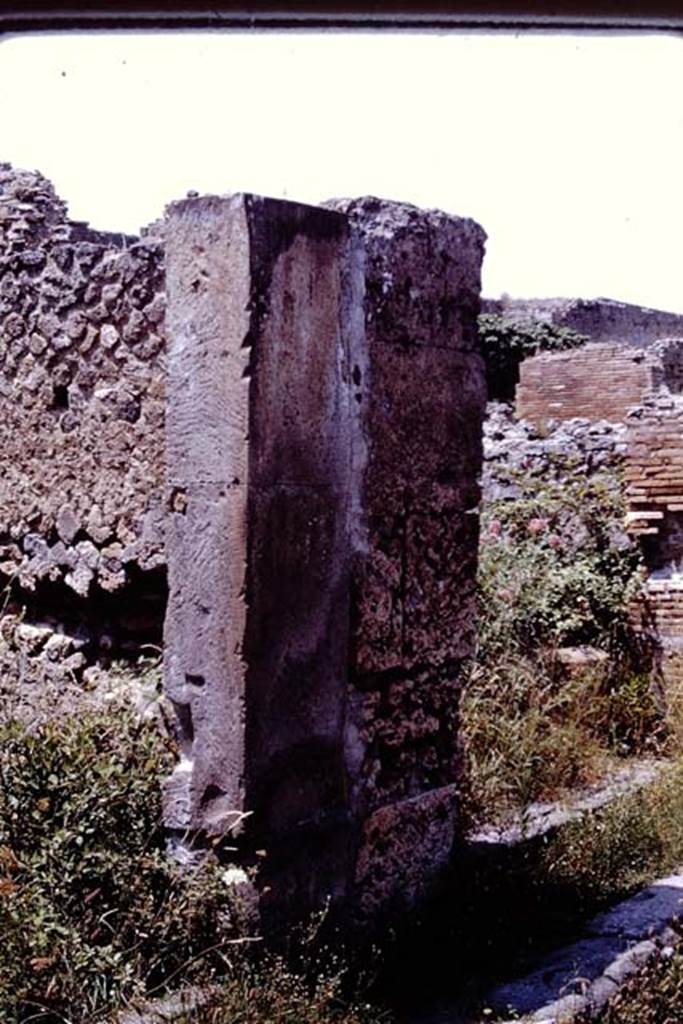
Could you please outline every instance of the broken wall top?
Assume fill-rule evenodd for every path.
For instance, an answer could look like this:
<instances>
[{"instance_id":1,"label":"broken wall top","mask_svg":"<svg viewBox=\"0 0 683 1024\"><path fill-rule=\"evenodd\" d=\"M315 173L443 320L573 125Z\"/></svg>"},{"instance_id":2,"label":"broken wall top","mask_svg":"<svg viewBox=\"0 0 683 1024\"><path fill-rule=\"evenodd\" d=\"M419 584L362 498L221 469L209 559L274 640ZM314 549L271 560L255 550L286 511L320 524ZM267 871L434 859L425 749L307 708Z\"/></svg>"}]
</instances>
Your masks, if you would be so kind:
<instances>
[{"instance_id":1,"label":"broken wall top","mask_svg":"<svg viewBox=\"0 0 683 1024\"><path fill-rule=\"evenodd\" d=\"M586 335L594 342L616 343L638 347L647 347L661 338L683 334L683 315L601 297L593 299L568 298L524 299L505 298L483 300L481 312L497 314L512 321L533 319L572 329L578 333Z\"/></svg>"},{"instance_id":2,"label":"broken wall top","mask_svg":"<svg viewBox=\"0 0 683 1024\"><path fill-rule=\"evenodd\" d=\"M63 581L83 597L94 582L111 591L124 585L131 570L155 568L163 563L163 351L164 285L163 252L159 241L97 231L67 219L66 206L47 179L36 172L17 171L7 164L0 165L0 434L5 466L0 483L0 572L32 590L43 581Z\"/></svg>"}]
</instances>

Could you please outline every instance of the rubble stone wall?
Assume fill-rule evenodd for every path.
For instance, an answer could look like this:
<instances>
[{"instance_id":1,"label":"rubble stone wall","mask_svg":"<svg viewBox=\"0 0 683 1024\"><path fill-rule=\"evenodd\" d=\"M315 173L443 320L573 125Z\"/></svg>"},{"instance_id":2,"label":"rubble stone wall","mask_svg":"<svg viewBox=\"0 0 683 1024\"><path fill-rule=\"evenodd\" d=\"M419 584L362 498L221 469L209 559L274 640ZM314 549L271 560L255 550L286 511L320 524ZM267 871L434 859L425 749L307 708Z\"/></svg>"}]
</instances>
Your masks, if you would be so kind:
<instances>
[{"instance_id":1,"label":"rubble stone wall","mask_svg":"<svg viewBox=\"0 0 683 1024\"><path fill-rule=\"evenodd\" d=\"M484 503L502 499L515 500L526 497L526 490L519 482L534 477L540 481L560 483L578 478L587 479L606 470L616 476L623 467L627 449L628 428L626 423L600 421L578 418L556 421L552 430L539 430L533 423L516 418L511 406L501 403L489 403L484 424L484 462L482 476L482 499Z\"/></svg>"},{"instance_id":2,"label":"rubble stone wall","mask_svg":"<svg viewBox=\"0 0 683 1024\"><path fill-rule=\"evenodd\" d=\"M86 225L70 222L50 183L36 173L19 172L0 164L0 443L4 457L0 486L0 573L31 592L41 583L61 581L83 598L93 585L110 592L125 586L131 572L163 566L164 386L164 278L162 242L92 231Z\"/></svg>"}]
</instances>

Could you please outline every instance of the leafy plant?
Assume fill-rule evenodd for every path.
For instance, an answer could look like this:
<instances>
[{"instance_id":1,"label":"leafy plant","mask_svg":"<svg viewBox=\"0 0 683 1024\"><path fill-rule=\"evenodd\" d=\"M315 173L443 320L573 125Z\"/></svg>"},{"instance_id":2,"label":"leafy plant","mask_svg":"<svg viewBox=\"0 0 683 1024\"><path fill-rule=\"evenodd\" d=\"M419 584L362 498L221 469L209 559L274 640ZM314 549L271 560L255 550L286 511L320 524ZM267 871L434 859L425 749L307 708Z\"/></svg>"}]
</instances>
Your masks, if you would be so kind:
<instances>
[{"instance_id":1,"label":"leafy plant","mask_svg":"<svg viewBox=\"0 0 683 1024\"><path fill-rule=\"evenodd\" d=\"M641 552L622 531L624 507L619 478L606 471L587 480L566 478L550 480L519 472L516 480L524 494L521 499L490 502L482 514L479 572L479 646L469 672L462 703L462 727L467 766L468 810L475 820L494 817L538 799L556 796L568 789L596 781L614 755L653 753L659 750L667 735L649 678L649 652L630 624L629 606L642 584ZM560 655L563 647L590 647L584 669L567 669Z\"/></svg>"},{"instance_id":2,"label":"leafy plant","mask_svg":"<svg viewBox=\"0 0 683 1024\"><path fill-rule=\"evenodd\" d=\"M97 715L44 725L32 734L13 722L0 735L0 932L0 1001L4 1020L93 1021L104 1008L163 987L174 980L208 980L224 967L220 951L233 935L226 913L226 892L218 865L209 862L193 873L183 873L166 857L160 822L159 779L171 768L170 751L155 729L129 715Z\"/></svg>"},{"instance_id":3,"label":"leafy plant","mask_svg":"<svg viewBox=\"0 0 683 1024\"><path fill-rule=\"evenodd\" d=\"M622 524L625 509L620 489L604 476L585 481L538 484L532 479L527 486L528 497L513 501L500 500L489 504L482 517L479 582L482 599L481 644L488 655L494 649L527 651L535 645L617 643L628 629L628 606L641 587L641 556L638 547L623 534Z\"/></svg>"},{"instance_id":4,"label":"leafy plant","mask_svg":"<svg viewBox=\"0 0 683 1024\"><path fill-rule=\"evenodd\" d=\"M489 398L501 401L514 401L515 387L519 380L519 366L523 360L542 351L560 351L578 347L590 341L588 337L580 334L569 328L557 326L544 321L529 319L511 320L497 314L480 314L478 321L479 336L485 363Z\"/></svg>"},{"instance_id":5,"label":"leafy plant","mask_svg":"<svg viewBox=\"0 0 683 1024\"><path fill-rule=\"evenodd\" d=\"M314 1024L368 1024L385 1018L357 1000L348 1006L342 984L346 973L341 961L321 955L291 966L284 958L259 950L259 943L242 934L239 907L228 899L225 859L230 853L219 846L197 867L180 869L167 855L161 826L160 780L173 766L174 752L150 719L141 721L129 712L91 714L41 726L31 733L14 721L0 729L0 1017L7 1024L34 1021L52 1024L94 1024L108 1018L113 1010L192 985L222 985L213 1007L192 1014L192 1020L254 1024Z\"/></svg>"}]
</instances>

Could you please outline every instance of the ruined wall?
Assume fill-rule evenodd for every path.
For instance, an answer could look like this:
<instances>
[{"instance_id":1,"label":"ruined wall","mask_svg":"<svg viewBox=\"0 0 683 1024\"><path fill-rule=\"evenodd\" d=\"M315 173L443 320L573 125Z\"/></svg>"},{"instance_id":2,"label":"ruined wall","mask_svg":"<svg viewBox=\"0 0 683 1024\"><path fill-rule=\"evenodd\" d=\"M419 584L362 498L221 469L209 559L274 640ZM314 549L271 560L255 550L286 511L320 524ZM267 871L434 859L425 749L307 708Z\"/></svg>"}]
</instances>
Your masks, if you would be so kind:
<instances>
[{"instance_id":1,"label":"ruined wall","mask_svg":"<svg viewBox=\"0 0 683 1024\"><path fill-rule=\"evenodd\" d=\"M167 234L169 321L169 541L170 599L167 623L167 691L177 707L185 754L166 788L167 823L177 830L225 831L234 821L234 810L254 811L245 838L270 846L262 871L275 903L303 913L326 893L347 900L365 913L416 901L449 856L457 830L457 712L460 662L471 653L484 376L475 333L484 233L473 222L377 200L337 201L324 210L249 196L188 200L173 207Z\"/></svg>"},{"instance_id":2,"label":"ruined wall","mask_svg":"<svg viewBox=\"0 0 683 1024\"><path fill-rule=\"evenodd\" d=\"M578 349L556 353L543 353L524 361L520 368L520 380L516 392L516 412L519 417L540 425L550 420L563 420L578 417L616 422L623 422L630 408L639 404L644 395L664 385L674 392L680 391L683 372L683 342L671 339L659 342L647 350L633 349L624 345L604 344L590 344Z\"/></svg>"},{"instance_id":3,"label":"ruined wall","mask_svg":"<svg viewBox=\"0 0 683 1024\"><path fill-rule=\"evenodd\" d=\"M554 444L558 429L574 433L574 416L582 416L589 429L619 431L619 442L610 458L623 463L628 509L626 529L640 540L647 570L641 598L632 605L633 622L652 642L666 700L683 698L683 455L683 400L682 396L683 341L679 338L662 339L643 351L620 346L592 345L565 353L539 355L522 364L515 411L538 428L556 427L545 440L534 442L535 450L528 451L528 441L522 436L511 451L509 431L498 431L505 442L501 466L499 449L491 448L496 419L487 427L487 470L484 476L486 493L514 494L514 464L527 455L536 463L547 443ZM590 472L592 456L579 472ZM574 436L565 438L574 448Z\"/></svg>"},{"instance_id":4,"label":"ruined wall","mask_svg":"<svg viewBox=\"0 0 683 1024\"><path fill-rule=\"evenodd\" d=\"M162 509L164 392L163 349L163 254L160 242L98 232L67 220L65 207L47 181L36 173L19 172L0 164L0 444L4 455L0 490L0 572L30 592L44 581L62 582L83 598L94 584L108 592L123 587L130 572L158 567L164 562Z\"/></svg>"},{"instance_id":5,"label":"ruined wall","mask_svg":"<svg viewBox=\"0 0 683 1024\"><path fill-rule=\"evenodd\" d=\"M469 220L370 199L334 202L333 206L347 215L362 244L365 257L365 365L357 396L368 457L358 499L367 533L362 549L357 551L353 583L350 682L347 717L347 745L356 815L366 818L355 878L367 910L391 899L410 899L437 864L446 862L457 830L458 708L461 663L473 650L475 618L474 607L482 421L485 397L484 370L476 333L484 236L480 226Z\"/></svg>"},{"instance_id":6,"label":"ruined wall","mask_svg":"<svg viewBox=\"0 0 683 1024\"><path fill-rule=\"evenodd\" d=\"M551 430L540 430L529 421L517 419L508 404L489 403L484 424L484 460L481 484L483 503L501 500L517 500L527 496L526 486L529 479L536 479L541 483L575 481L608 471L615 480L624 463L627 449L628 428L626 423L590 420L586 418L558 420Z\"/></svg>"},{"instance_id":7,"label":"ruined wall","mask_svg":"<svg viewBox=\"0 0 683 1024\"><path fill-rule=\"evenodd\" d=\"M640 538L649 574L644 586L643 600L634 606L633 613L638 624L652 639L659 653L663 682L667 690L677 689L683 682L683 397L662 392L647 398L629 419L629 437L626 472L628 506L627 527L631 534Z\"/></svg>"},{"instance_id":8,"label":"ruined wall","mask_svg":"<svg viewBox=\"0 0 683 1024\"><path fill-rule=\"evenodd\" d=\"M179 836L224 834L245 811L253 814L240 842L269 848L261 879L274 907L304 914L329 894L366 916L417 902L448 859L458 831L458 704L461 664L472 653L484 375L476 330L484 233L473 221L374 199L333 201L321 209L243 195L186 199L140 239L98 232L70 220L47 180L3 165L0 174L0 433L6 462L0 489L0 575L13 586L0 623L0 668L2 701L63 710L91 680L88 648L113 649L110 628L144 629L145 618L164 614L166 564L171 586L165 629L165 687L177 713L182 758L165 788L166 823Z\"/></svg>"},{"instance_id":9,"label":"ruined wall","mask_svg":"<svg viewBox=\"0 0 683 1024\"><path fill-rule=\"evenodd\" d=\"M107 684L96 686L96 664L113 657L139 657L143 643L160 644L165 599L164 509L162 505L164 472L163 253L159 239L149 233L144 244L134 237L96 231L67 219L66 207L45 177L0 164L0 440L4 466L0 481L0 585L4 592L0 614L0 711L32 723L46 716L79 713L87 706L112 706Z\"/></svg>"},{"instance_id":10,"label":"ruined wall","mask_svg":"<svg viewBox=\"0 0 683 1024\"><path fill-rule=\"evenodd\" d=\"M512 320L536 319L572 329L588 336L596 343L616 343L639 347L647 347L659 339L683 334L683 315L639 306L606 298L586 299L551 298L547 299L518 299L506 298L497 300L487 299L482 304L482 312L497 314Z\"/></svg>"}]
</instances>

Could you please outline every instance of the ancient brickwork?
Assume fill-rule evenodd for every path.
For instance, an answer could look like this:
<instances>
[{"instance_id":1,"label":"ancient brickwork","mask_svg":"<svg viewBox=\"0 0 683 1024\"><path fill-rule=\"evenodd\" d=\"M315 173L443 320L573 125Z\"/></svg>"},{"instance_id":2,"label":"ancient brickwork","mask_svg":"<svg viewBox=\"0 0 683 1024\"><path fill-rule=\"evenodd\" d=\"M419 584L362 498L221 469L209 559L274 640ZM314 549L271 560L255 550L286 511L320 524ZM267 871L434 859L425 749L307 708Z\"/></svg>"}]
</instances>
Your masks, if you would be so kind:
<instances>
[{"instance_id":1,"label":"ancient brickwork","mask_svg":"<svg viewBox=\"0 0 683 1024\"><path fill-rule=\"evenodd\" d=\"M239 810L253 810L252 834L273 841L264 869L276 901L304 910L324 893L348 897L368 915L393 903L414 901L448 859L457 831L457 715L460 663L472 651L484 373L475 335L484 234L474 222L373 199L331 202L325 210L245 196L188 200L173 207L166 235L169 309L169 411L168 418L170 606L167 621L167 691L177 707L186 752L167 788L167 822L176 829L226 830Z\"/></svg>"},{"instance_id":2,"label":"ancient brickwork","mask_svg":"<svg viewBox=\"0 0 683 1024\"><path fill-rule=\"evenodd\" d=\"M615 343L633 346L639 348L648 347L660 338L683 335L683 315L617 301L608 298L582 299L552 298L548 299L507 299L485 300L482 304L482 312L498 314L509 320L535 319L570 328L581 334L587 335L594 343Z\"/></svg>"},{"instance_id":3,"label":"ancient brickwork","mask_svg":"<svg viewBox=\"0 0 683 1024\"><path fill-rule=\"evenodd\" d=\"M630 408L637 406L645 395L664 385L673 393L680 392L683 379L683 341L676 339L663 339L646 350L634 349L623 345L591 344L575 350L556 353L543 353L524 361L520 369L520 380L516 393L516 411L518 416L539 426L551 420L563 420L577 417L623 423Z\"/></svg>"},{"instance_id":4,"label":"ancient brickwork","mask_svg":"<svg viewBox=\"0 0 683 1024\"><path fill-rule=\"evenodd\" d=\"M658 385L662 376L661 360L655 355L618 345L591 345L574 350L556 353L543 353L524 361L520 368L520 380L516 392L516 412L519 417L540 425L552 419L560 420L581 417L593 420L623 421L629 409L639 403L643 395Z\"/></svg>"},{"instance_id":5,"label":"ancient brickwork","mask_svg":"<svg viewBox=\"0 0 683 1024\"><path fill-rule=\"evenodd\" d=\"M31 591L42 581L62 581L83 597L94 583L110 592L125 585L130 568L146 570L164 564L162 507L164 391L163 350L164 285L162 248L152 237L144 245L134 238L92 231L85 225L67 221L65 207L47 181L36 173L15 172L7 165L0 165L0 437L4 465L0 490L0 572Z\"/></svg>"},{"instance_id":6,"label":"ancient brickwork","mask_svg":"<svg viewBox=\"0 0 683 1024\"><path fill-rule=\"evenodd\" d=\"M631 510L629 514L630 529L634 534L658 536L658 556L662 566L683 555L683 544L679 549L671 525L667 520L668 515L674 517L683 511L683 398L666 393L661 393L646 400L630 419L628 462L626 473L627 493Z\"/></svg>"},{"instance_id":7,"label":"ancient brickwork","mask_svg":"<svg viewBox=\"0 0 683 1024\"><path fill-rule=\"evenodd\" d=\"M668 606L667 591L677 592L683 566L683 398L662 392L647 398L629 419L629 442L626 475L629 507L628 528L631 533L642 538L648 565L651 571L649 590L662 595L657 601L661 606L661 615L654 609L664 633L678 632L665 624L670 621L677 622L678 616Z\"/></svg>"},{"instance_id":8,"label":"ancient brickwork","mask_svg":"<svg viewBox=\"0 0 683 1024\"><path fill-rule=\"evenodd\" d=\"M665 686L669 689L675 683L683 683L683 398L663 391L648 398L629 420L629 442L626 471L628 505L627 527L632 534L641 538L649 575L645 583L643 599L633 610L636 621L652 638L658 650Z\"/></svg>"}]
</instances>

